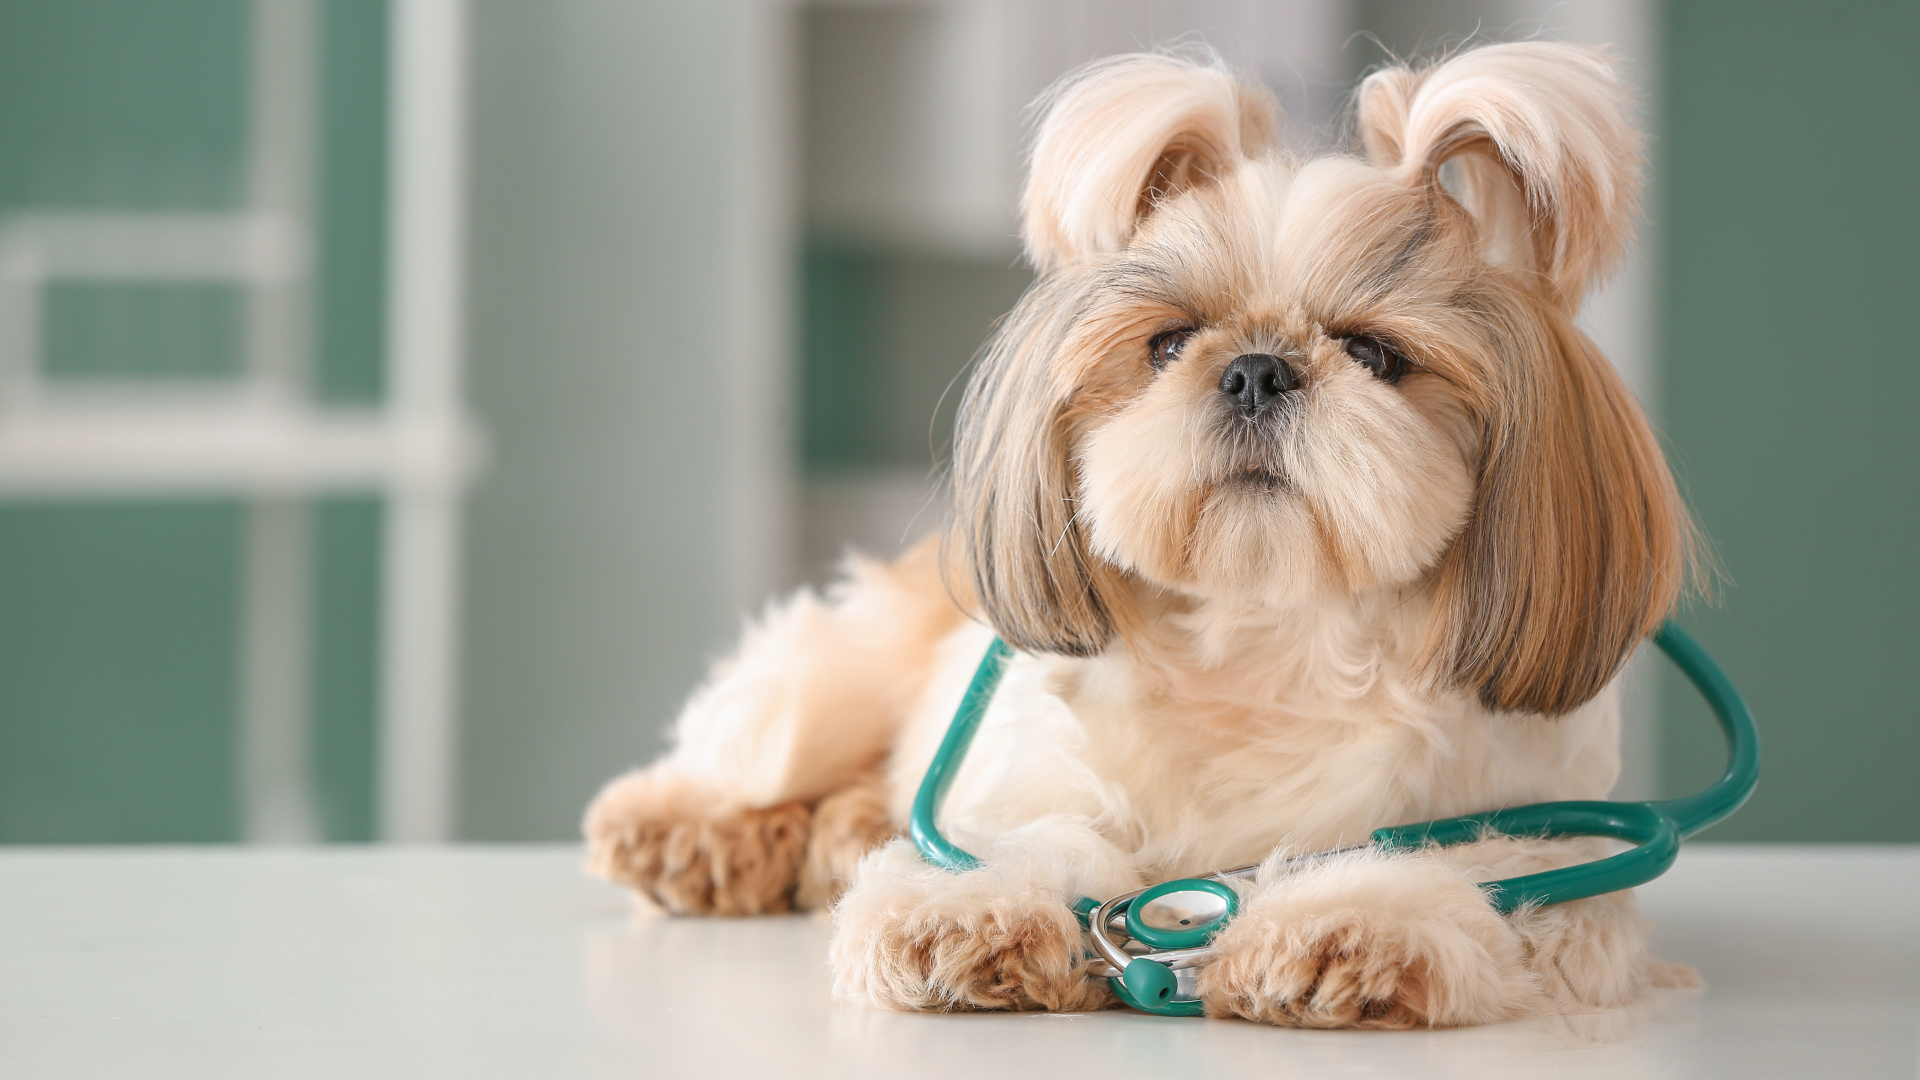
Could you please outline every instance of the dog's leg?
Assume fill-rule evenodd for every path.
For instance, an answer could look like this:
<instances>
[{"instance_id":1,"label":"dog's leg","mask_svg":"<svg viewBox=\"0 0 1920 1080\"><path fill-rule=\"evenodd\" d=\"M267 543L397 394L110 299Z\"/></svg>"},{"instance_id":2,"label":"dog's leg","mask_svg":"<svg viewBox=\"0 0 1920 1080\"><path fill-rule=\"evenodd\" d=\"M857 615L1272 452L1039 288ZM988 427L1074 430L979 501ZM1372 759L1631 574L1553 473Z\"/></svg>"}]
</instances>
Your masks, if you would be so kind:
<instances>
[{"instance_id":1,"label":"dog's leg","mask_svg":"<svg viewBox=\"0 0 1920 1080\"><path fill-rule=\"evenodd\" d=\"M667 768L657 766L620 777L603 789L590 806L585 823L589 872L644 894L670 912L744 915L788 911L809 838L811 809L804 801L789 801L766 808L724 803L714 788Z\"/></svg>"},{"instance_id":2,"label":"dog's leg","mask_svg":"<svg viewBox=\"0 0 1920 1080\"><path fill-rule=\"evenodd\" d=\"M822 800L814 809L812 829L795 896L795 905L808 910L827 910L849 885L861 858L899 832L887 813L885 776L877 773Z\"/></svg>"},{"instance_id":3,"label":"dog's leg","mask_svg":"<svg viewBox=\"0 0 1920 1080\"><path fill-rule=\"evenodd\" d=\"M1089 977L1080 925L1069 905L1082 891L1105 895L1131 886L1120 853L1092 838L1091 830L1051 826L1049 842L1070 831L1051 858L1029 858L996 850L981 868L959 874L926 865L907 841L897 840L863 859L853 884L834 909L834 930L830 953L836 997L893 1009L1085 1011L1105 1007L1114 1001L1104 979Z\"/></svg>"},{"instance_id":4,"label":"dog's leg","mask_svg":"<svg viewBox=\"0 0 1920 1080\"><path fill-rule=\"evenodd\" d=\"M798 899L804 904L825 902L860 850L891 832L882 826L884 801L869 789L902 719L926 680L936 643L963 619L938 581L935 541L928 541L889 567L856 560L826 602L804 592L770 611L692 697L675 725L672 750L659 762L611 781L587 808L584 824L591 872L644 893L674 913L755 914L789 909L810 861L822 867ZM809 857L810 835L824 825L819 852Z\"/></svg>"},{"instance_id":5,"label":"dog's leg","mask_svg":"<svg viewBox=\"0 0 1920 1080\"><path fill-rule=\"evenodd\" d=\"M1243 903L1241 912L1214 942L1222 954L1201 973L1200 984L1208 1012L1294 1026L1388 1028L1482 1024L1534 1011L1578 1011L1627 1004L1644 988L1655 969L1646 955L1645 936L1631 894L1611 894L1501 916L1475 882L1526 874L1605 856L1597 842L1502 838L1459 847L1399 855L1360 854L1292 874L1263 875Z\"/></svg>"},{"instance_id":6,"label":"dog's leg","mask_svg":"<svg viewBox=\"0 0 1920 1080\"><path fill-rule=\"evenodd\" d=\"M1505 1019L1523 1012L1536 997L1521 935L1491 905L1469 875L1428 853L1392 856L1361 853L1290 874L1263 875L1243 901L1240 912L1213 941L1221 953L1201 971L1199 985L1207 1013L1301 1027L1397 1028L1475 1024Z\"/></svg>"},{"instance_id":7,"label":"dog's leg","mask_svg":"<svg viewBox=\"0 0 1920 1080\"><path fill-rule=\"evenodd\" d=\"M1514 913L1508 919L1522 939L1528 967L1544 997L1543 1007L1559 1012L1577 1012L1627 1005L1650 986L1696 986L1700 977L1688 967L1654 960L1647 949L1647 924L1639 914L1634 894L1629 890ZM1543 841L1535 839L1507 838L1470 846L1455 856L1460 866L1475 861L1474 876L1484 879L1512 877L1603 858L1612 852L1600 841Z\"/></svg>"}]
</instances>

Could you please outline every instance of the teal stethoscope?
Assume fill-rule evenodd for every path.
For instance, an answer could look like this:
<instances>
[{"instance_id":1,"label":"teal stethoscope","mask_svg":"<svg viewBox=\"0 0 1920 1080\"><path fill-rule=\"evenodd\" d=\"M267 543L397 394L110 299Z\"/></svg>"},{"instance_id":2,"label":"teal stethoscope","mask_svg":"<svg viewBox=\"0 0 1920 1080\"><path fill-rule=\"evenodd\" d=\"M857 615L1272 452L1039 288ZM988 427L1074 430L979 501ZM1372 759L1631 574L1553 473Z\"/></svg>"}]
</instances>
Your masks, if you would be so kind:
<instances>
[{"instance_id":1,"label":"teal stethoscope","mask_svg":"<svg viewBox=\"0 0 1920 1080\"><path fill-rule=\"evenodd\" d=\"M1589 863L1480 884L1503 914L1525 905L1554 904L1634 887L1658 877L1674 863L1680 841L1731 815L1748 799L1758 780L1759 743L1751 713L1726 675L1690 635L1669 620L1654 636L1659 647L1686 675L1711 706L1729 743L1729 764L1723 777L1708 789L1686 798L1645 802L1561 801L1376 829L1366 845L1294 857L1289 864L1300 865L1363 848L1390 850L1476 841L1489 833L1549 837L1604 836L1634 844L1628 851ZM1099 902L1083 897L1074 905L1095 954L1089 965L1093 975L1108 977L1119 1000L1136 1009L1161 1015L1196 1016L1203 1012L1195 991L1196 963L1212 954L1208 942L1237 911L1237 895L1228 881L1254 875L1257 865L1200 877L1174 880ZM980 866L978 858L952 844L938 829L935 819L1012 654L997 637L987 650L918 791L911 814L910 833L919 853L930 863L956 872Z\"/></svg>"}]
</instances>

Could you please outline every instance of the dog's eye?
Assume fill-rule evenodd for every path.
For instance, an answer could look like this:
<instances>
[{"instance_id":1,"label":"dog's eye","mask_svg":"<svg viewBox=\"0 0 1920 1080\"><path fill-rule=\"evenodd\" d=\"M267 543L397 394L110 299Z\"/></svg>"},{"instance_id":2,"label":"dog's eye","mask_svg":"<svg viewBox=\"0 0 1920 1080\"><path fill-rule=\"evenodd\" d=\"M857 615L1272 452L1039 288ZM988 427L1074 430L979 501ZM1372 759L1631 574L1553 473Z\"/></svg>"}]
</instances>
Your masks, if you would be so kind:
<instances>
[{"instance_id":1,"label":"dog's eye","mask_svg":"<svg viewBox=\"0 0 1920 1080\"><path fill-rule=\"evenodd\" d=\"M1350 357L1365 367L1376 377L1391 384L1398 381L1409 363L1404 356L1380 340L1371 336L1361 335L1345 339L1344 349Z\"/></svg>"},{"instance_id":2,"label":"dog's eye","mask_svg":"<svg viewBox=\"0 0 1920 1080\"><path fill-rule=\"evenodd\" d=\"M1192 328L1183 327L1159 333L1149 340L1149 362L1156 371L1162 369L1178 358L1188 341L1194 336L1195 332Z\"/></svg>"}]
</instances>

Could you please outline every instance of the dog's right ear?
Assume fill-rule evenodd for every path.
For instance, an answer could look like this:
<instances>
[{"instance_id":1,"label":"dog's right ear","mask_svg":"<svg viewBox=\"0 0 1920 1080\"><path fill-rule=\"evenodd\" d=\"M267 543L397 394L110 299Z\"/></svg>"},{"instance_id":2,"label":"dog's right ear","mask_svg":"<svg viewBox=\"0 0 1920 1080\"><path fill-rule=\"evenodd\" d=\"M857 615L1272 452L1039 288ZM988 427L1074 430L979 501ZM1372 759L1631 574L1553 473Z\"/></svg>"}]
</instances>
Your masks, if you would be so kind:
<instances>
[{"instance_id":1,"label":"dog's right ear","mask_svg":"<svg viewBox=\"0 0 1920 1080\"><path fill-rule=\"evenodd\" d=\"M945 571L956 600L1021 650L1086 656L1098 653L1136 618L1126 575L1091 552L1086 526L1075 512L1075 469L1071 454L1074 384L1055 366L1080 300L1078 276L1054 273L1077 262L1121 251L1158 203L1216 179L1239 161L1273 146L1277 112L1266 92L1236 83L1216 60L1203 63L1168 54L1135 54L1099 60L1066 77L1038 100L1039 121L1022 205L1024 242L1039 278L998 329L981 356L959 407L952 466L954 518L946 534Z\"/></svg>"},{"instance_id":2,"label":"dog's right ear","mask_svg":"<svg viewBox=\"0 0 1920 1080\"><path fill-rule=\"evenodd\" d=\"M1022 198L1022 234L1030 263L1043 275L1069 262L1121 250L1156 203L1217 178L1236 161L1269 151L1276 142L1277 108L1270 93L1236 81L1215 58L1206 64L1161 52L1112 56L1088 65L1061 80L1034 104L1042 115L1031 152L1029 176Z\"/></svg>"},{"instance_id":3,"label":"dog's right ear","mask_svg":"<svg viewBox=\"0 0 1920 1080\"><path fill-rule=\"evenodd\" d=\"M953 517L945 534L943 567L950 591L963 609L991 624L1005 641L1023 651L1088 656L1101 652L1120 629L1134 622L1128 584L1122 572L1092 553L1087 527L1076 512L1069 381L1058 378L1054 365L1079 297L1073 277L1041 277L1003 321L984 350L958 407L951 473Z\"/></svg>"}]
</instances>

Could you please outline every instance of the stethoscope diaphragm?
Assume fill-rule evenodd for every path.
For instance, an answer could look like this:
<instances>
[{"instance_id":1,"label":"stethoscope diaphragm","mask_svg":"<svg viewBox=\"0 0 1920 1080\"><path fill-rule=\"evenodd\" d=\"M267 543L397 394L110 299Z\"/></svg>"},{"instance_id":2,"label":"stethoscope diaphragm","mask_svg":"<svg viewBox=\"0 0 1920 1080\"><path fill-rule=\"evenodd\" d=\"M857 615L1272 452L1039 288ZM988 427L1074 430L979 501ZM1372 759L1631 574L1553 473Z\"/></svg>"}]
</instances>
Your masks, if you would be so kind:
<instances>
[{"instance_id":1,"label":"stethoscope diaphragm","mask_svg":"<svg viewBox=\"0 0 1920 1080\"><path fill-rule=\"evenodd\" d=\"M1184 878L1161 883L1146 890L1133 899L1126 912L1126 931L1129 937L1156 950L1202 947L1237 911L1237 896L1233 889L1222 881L1208 878Z\"/></svg>"}]
</instances>

